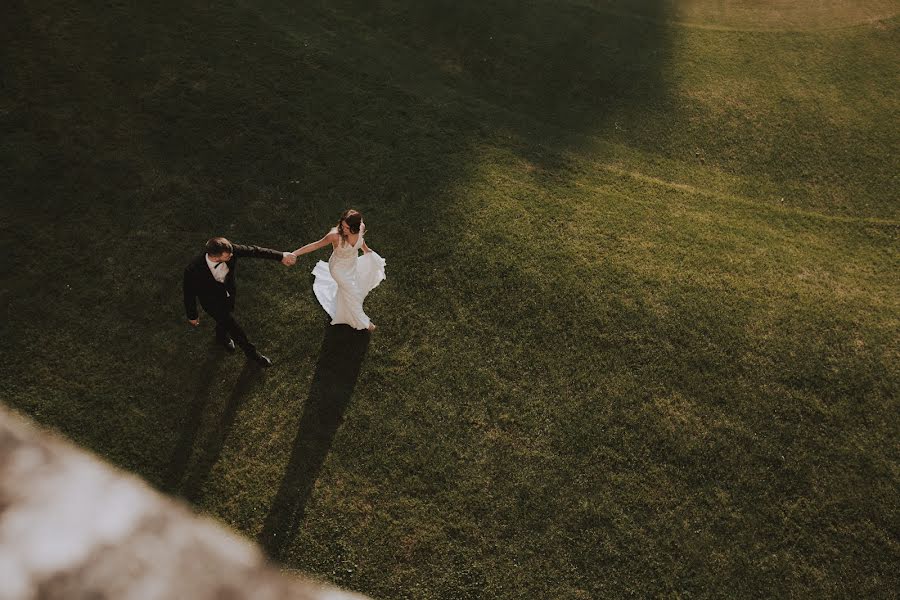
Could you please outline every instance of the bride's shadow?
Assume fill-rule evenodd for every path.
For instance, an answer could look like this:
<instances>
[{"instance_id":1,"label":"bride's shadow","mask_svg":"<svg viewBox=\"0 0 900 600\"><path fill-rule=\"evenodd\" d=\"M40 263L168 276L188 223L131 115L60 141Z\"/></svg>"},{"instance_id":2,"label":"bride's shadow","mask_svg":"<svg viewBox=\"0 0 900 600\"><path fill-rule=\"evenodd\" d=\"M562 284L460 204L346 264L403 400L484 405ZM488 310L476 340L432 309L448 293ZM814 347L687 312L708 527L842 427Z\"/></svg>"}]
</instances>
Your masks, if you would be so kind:
<instances>
[{"instance_id":1,"label":"bride's shadow","mask_svg":"<svg viewBox=\"0 0 900 600\"><path fill-rule=\"evenodd\" d=\"M353 393L370 340L368 331L358 331L346 325L327 325L325 331L316 367L289 461L282 480L258 538L260 545L275 559L281 558L285 543L293 538L303 518L306 504Z\"/></svg>"}]
</instances>

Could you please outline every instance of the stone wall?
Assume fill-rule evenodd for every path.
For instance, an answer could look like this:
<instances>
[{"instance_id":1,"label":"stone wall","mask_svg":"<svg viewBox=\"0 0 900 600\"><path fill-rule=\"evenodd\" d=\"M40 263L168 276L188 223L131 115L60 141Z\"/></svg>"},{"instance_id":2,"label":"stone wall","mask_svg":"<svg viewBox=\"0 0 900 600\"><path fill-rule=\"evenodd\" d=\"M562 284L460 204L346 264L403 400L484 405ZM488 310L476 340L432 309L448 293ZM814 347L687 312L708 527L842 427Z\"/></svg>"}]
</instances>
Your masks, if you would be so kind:
<instances>
[{"instance_id":1,"label":"stone wall","mask_svg":"<svg viewBox=\"0 0 900 600\"><path fill-rule=\"evenodd\" d=\"M165 600L240 599L359 600L364 597L284 575L268 564L257 547L209 520L192 514L186 507L157 493L141 481L100 462L95 457L26 423L23 419L0 406L0 600L66 599Z\"/></svg>"}]
</instances>

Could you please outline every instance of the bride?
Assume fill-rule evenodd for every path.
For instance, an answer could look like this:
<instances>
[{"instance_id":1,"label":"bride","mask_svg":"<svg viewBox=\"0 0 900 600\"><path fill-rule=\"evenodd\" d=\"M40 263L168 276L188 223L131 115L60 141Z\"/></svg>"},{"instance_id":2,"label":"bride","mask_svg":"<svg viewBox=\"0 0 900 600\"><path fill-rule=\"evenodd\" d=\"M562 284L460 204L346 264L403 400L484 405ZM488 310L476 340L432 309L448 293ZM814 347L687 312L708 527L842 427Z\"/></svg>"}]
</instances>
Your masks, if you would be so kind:
<instances>
[{"instance_id":1,"label":"bride","mask_svg":"<svg viewBox=\"0 0 900 600\"><path fill-rule=\"evenodd\" d=\"M327 263L319 261L312 272L315 276L313 287L316 296L322 306L332 318L331 325L347 324L356 329L374 331L376 326L363 311L362 305L366 295L385 278L385 260L367 246L363 237L366 229L359 212L349 208L341 216L337 225L318 241L307 244L293 251L293 255L300 256L331 244L333 251ZM364 254L361 258L358 253L361 248Z\"/></svg>"}]
</instances>

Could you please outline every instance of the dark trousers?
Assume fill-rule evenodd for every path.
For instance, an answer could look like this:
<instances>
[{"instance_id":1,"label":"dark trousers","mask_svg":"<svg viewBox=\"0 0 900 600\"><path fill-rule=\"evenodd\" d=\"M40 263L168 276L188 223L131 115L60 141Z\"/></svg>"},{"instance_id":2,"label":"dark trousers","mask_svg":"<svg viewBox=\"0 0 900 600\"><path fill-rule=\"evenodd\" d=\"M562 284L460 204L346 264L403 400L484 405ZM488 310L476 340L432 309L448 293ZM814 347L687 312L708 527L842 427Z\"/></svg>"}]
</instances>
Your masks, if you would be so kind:
<instances>
[{"instance_id":1,"label":"dark trousers","mask_svg":"<svg viewBox=\"0 0 900 600\"><path fill-rule=\"evenodd\" d=\"M249 341L245 332L230 312L219 313L210 315L216 322L216 337L219 342L224 343L229 337L234 340L235 344L243 350L248 355L254 355L257 351L255 346Z\"/></svg>"}]
</instances>

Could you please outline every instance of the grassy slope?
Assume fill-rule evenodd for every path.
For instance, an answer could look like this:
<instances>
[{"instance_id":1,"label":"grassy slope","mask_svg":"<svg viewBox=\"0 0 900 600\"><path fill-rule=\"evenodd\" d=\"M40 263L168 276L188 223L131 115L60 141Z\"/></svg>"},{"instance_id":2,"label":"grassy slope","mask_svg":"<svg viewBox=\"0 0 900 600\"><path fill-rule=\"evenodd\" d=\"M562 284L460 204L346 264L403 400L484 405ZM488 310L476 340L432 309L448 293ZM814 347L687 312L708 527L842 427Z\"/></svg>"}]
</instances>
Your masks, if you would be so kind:
<instances>
[{"instance_id":1,"label":"grassy slope","mask_svg":"<svg viewBox=\"0 0 900 600\"><path fill-rule=\"evenodd\" d=\"M271 1L205 8L176 2L144 10L125 2L63 7L15 3L5 8L0 153L6 182L0 213L5 351L0 373L5 401L260 540L282 563L379 597L456 598L687 595L882 595L897 587L897 240L897 20L826 32L780 33L714 31L670 26L664 4L642 3L640 20L566 3L303 3ZM262 376L209 347L210 328L192 332L181 321L179 269L210 233L287 249L322 233L346 204L366 212L372 246L388 259L389 279L366 303L381 330L371 339L329 331L309 290L309 260L290 272L275 264L246 264L241 274L240 318L278 366Z\"/></svg>"}]
</instances>

